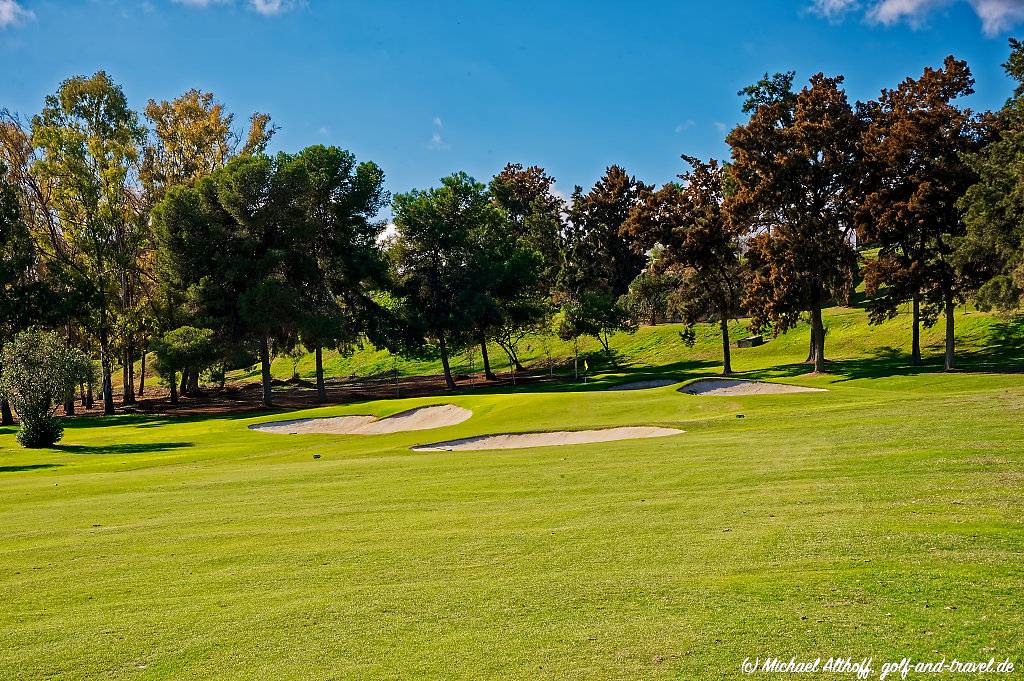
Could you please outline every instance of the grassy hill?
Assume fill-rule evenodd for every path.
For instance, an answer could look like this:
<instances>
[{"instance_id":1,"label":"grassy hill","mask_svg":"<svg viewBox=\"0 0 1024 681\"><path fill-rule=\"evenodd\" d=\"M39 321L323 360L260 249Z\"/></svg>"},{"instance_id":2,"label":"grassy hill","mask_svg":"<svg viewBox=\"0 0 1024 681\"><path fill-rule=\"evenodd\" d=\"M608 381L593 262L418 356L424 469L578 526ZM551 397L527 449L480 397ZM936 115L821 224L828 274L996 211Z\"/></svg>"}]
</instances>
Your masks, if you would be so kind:
<instances>
[{"instance_id":1,"label":"grassy hill","mask_svg":"<svg viewBox=\"0 0 1024 681\"><path fill-rule=\"evenodd\" d=\"M630 376L669 375L684 381L718 370L717 337L703 328L693 350L678 343L677 327L663 326L615 337L623 367L605 371L592 382L427 398L376 401L310 410L295 416L395 413L415 406L450 402L474 411L471 419L453 427L376 436L272 435L245 427L282 416L80 418L69 422L64 442L49 451L17 448L12 429L0 429L0 594L0 674L20 678L110 679L557 678L736 678L745 656L872 656L876 679L883 661L903 658L1016 659L1024 645L1024 616L1018 604L1024 585L1024 383L1018 373L939 373L939 330L927 331L928 367L909 371L907 319L868 328L862 309L832 309L827 316L832 376L805 376L806 328L735 355L738 371L826 389L820 393L726 397L684 396L675 386L626 392L603 389ZM492 433L601 427L657 424L687 431L668 438L502 451L413 453L412 445ZM1021 368L1021 322L968 311L958 319L965 368ZM371 371L388 357L367 350L331 363L334 375Z\"/></svg>"},{"instance_id":2,"label":"grassy hill","mask_svg":"<svg viewBox=\"0 0 1024 681\"><path fill-rule=\"evenodd\" d=\"M634 334L620 333L613 335L611 345L620 367L609 364L596 338L581 338L581 350L599 372L628 368L634 370L672 367L721 371L721 343L717 324L698 324L695 346L687 347L680 338L681 324L642 327ZM831 360L871 361L890 368L907 363L910 353L910 318L906 313L877 326L868 324L867 312L861 307L839 307L826 310L823 317L827 328L826 355ZM1016 366L1024 369L1024 321L962 307L957 317L957 339L962 368L977 370L1003 370ZM324 351L324 371L327 378L371 377L389 374L397 369L404 376L442 373L439 359L406 359L367 345L346 356L333 351ZM759 370L800 361L808 355L809 325L805 323L757 348L733 350L733 366L736 371ZM535 369L554 365L561 374L571 373L572 344L550 335L534 335L524 340L520 348L523 364ZM922 345L926 367L940 369L945 330L941 323L922 330ZM452 368L458 374L483 370L478 347L452 357ZM286 380L292 377L293 363L289 357L277 357L271 367L275 379ZM315 379L314 355L307 352L294 367L302 379ZM490 344L489 353L495 372L510 371L506 354L495 344ZM229 375L235 381L259 380L258 366ZM732 343L749 333L746 320L730 324Z\"/></svg>"}]
</instances>

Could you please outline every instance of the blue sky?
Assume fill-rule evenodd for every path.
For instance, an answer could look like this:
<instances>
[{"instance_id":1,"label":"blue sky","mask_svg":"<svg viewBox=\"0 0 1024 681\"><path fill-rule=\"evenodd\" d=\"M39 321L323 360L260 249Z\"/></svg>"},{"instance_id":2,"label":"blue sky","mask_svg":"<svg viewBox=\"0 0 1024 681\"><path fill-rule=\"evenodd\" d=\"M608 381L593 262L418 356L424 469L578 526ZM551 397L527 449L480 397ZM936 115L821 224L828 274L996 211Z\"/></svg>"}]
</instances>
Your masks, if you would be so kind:
<instances>
[{"instance_id":1,"label":"blue sky","mask_svg":"<svg viewBox=\"0 0 1024 681\"><path fill-rule=\"evenodd\" d=\"M590 186L610 163L619 163L646 181L661 184L681 170L680 154L727 157L723 132L741 119L736 91L768 71L795 70L802 81L816 71L845 74L851 99L864 99L952 53L969 61L977 80L973 108L999 107L1011 88L1000 67L1007 54L1006 37L1024 26L1024 0L719 0L715 2L469 2L298 0L0 0L0 106L31 115L64 77L106 69L122 86L139 111L149 98L170 98L191 87L211 90L242 120L253 110L267 111L281 128L274 147L292 151L312 143L336 144L383 166L392 192L430 186L441 176L462 169L484 180L510 161L544 165L567 195L575 184Z\"/></svg>"}]
</instances>

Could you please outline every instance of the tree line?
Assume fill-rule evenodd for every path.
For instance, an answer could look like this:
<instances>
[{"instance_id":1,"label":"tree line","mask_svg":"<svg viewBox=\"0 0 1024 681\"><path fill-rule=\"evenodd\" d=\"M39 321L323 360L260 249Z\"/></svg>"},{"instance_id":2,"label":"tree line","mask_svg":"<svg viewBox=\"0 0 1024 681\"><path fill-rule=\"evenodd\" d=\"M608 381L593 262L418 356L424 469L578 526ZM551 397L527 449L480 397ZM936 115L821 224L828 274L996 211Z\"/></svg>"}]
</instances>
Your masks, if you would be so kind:
<instances>
[{"instance_id":1,"label":"tree line","mask_svg":"<svg viewBox=\"0 0 1024 681\"><path fill-rule=\"evenodd\" d=\"M752 331L780 334L807 318L812 326L808 360L816 372L827 370L823 308L848 301L858 277L864 279L871 322L880 323L910 304L913 364L921 362L920 327L945 322L945 368L955 368L954 308L967 301L985 309L1016 310L1024 292L1024 179L1017 170L1024 155L1024 45L1011 39L1006 71L1018 84L1001 109L976 113L966 105L974 83L968 64L952 56L864 102L849 103L841 76L814 75L798 89L793 72L769 75L739 92L746 119L725 137L732 153L726 161L688 157L677 180L655 188L613 164L592 187L562 198L545 168L510 163L485 184L462 172L443 178L436 187L388 196L381 167L336 147L316 145L291 153L267 151L276 129L268 115L256 112L242 129L212 93L191 90L170 101L150 101L141 114L131 109L121 88L105 73L67 79L31 118L3 110L0 119L0 343L6 365L43 342L14 344L19 333L45 331L94 360L100 369L77 378L82 399L91 406L95 380L105 414L115 413L112 372L120 370L124 405L145 392L146 358L171 389L171 400L199 390L200 377L222 382L228 370L260 364L264 404L272 405L272 357L303 347L315 355L318 396L325 398L323 351L350 349L365 341L405 356L439 356L448 388L456 387L449 358L463 348L479 346L486 377L493 378L487 344L497 345L520 370L519 345L530 333L549 332L574 343L593 336L611 356L610 335L669 318L682 321L688 343L700 321L720 325L725 373L731 373L729 321L747 315ZM67 414L75 411L74 390L62 396ZM390 205L393 230L379 215ZM12 422L5 397L2 420Z\"/></svg>"}]
</instances>

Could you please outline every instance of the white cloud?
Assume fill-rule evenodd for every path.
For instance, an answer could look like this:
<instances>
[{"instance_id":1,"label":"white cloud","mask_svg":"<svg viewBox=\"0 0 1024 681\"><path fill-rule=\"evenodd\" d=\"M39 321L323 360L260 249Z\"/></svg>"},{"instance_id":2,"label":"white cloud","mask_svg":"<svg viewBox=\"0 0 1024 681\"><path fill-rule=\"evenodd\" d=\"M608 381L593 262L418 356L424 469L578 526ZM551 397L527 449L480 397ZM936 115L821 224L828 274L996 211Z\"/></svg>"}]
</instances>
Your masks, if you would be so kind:
<instances>
[{"instance_id":1,"label":"white cloud","mask_svg":"<svg viewBox=\"0 0 1024 681\"><path fill-rule=\"evenodd\" d=\"M271 16L278 15L298 7L306 0L245 0L245 5L250 9L264 16ZM173 0L173 2L191 7L204 8L216 5L234 4L235 0Z\"/></svg>"},{"instance_id":2,"label":"white cloud","mask_svg":"<svg viewBox=\"0 0 1024 681\"><path fill-rule=\"evenodd\" d=\"M904 23L916 28L923 26L929 14L937 10L959 3L968 3L982 22L982 29L986 35L995 36L1024 23L1024 0L874 0L866 5L865 16L869 22L890 26L900 23ZM830 20L840 20L848 13L865 8L865 3L860 0L812 0L811 11Z\"/></svg>"},{"instance_id":3,"label":"white cloud","mask_svg":"<svg viewBox=\"0 0 1024 681\"><path fill-rule=\"evenodd\" d=\"M833 20L840 19L846 14L859 8L860 4L859 0L814 0L811 9L815 13L828 19Z\"/></svg>"},{"instance_id":4,"label":"white cloud","mask_svg":"<svg viewBox=\"0 0 1024 681\"><path fill-rule=\"evenodd\" d=\"M675 130L676 133L679 134L695 126L695 122L689 119L676 125Z\"/></svg>"},{"instance_id":5,"label":"white cloud","mask_svg":"<svg viewBox=\"0 0 1024 681\"><path fill-rule=\"evenodd\" d=\"M430 141L427 145L427 149L437 151L450 149L450 145L445 140L442 135L443 123L439 116L434 116L432 119L432 124L434 128Z\"/></svg>"},{"instance_id":6,"label":"white cloud","mask_svg":"<svg viewBox=\"0 0 1024 681\"><path fill-rule=\"evenodd\" d=\"M972 0L972 4L976 12L982 21L983 29L987 35L991 36L1005 32L1013 26L1024 23L1024 0Z\"/></svg>"},{"instance_id":7,"label":"white cloud","mask_svg":"<svg viewBox=\"0 0 1024 681\"><path fill-rule=\"evenodd\" d=\"M886 25L892 25L897 23L904 22L916 27L921 26L928 13L938 8L950 4L950 0L882 0L870 9L867 15L869 20Z\"/></svg>"},{"instance_id":8,"label":"white cloud","mask_svg":"<svg viewBox=\"0 0 1024 681\"><path fill-rule=\"evenodd\" d=\"M24 8L17 0L0 0L0 29L21 24L34 18L33 12Z\"/></svg>"},{"instance_id":9,"label":"white cloud","mask_svg":"<svg viewBox=\"0 0 1024 681\"><path fill-rule=\"evenodd\" d=\"M277 15L295 8L299 3L295 0L249 0L248 3L253 10L265 16L270 16Z\"/></svg>"},{"instance_id":10,"label":"white cloud","mask_svg":"<svg viewBox=\"0 0 1024 681\"><path fill-rule=\"evenodd\" d=\"M719 121L714 121L714 127L721 133L725 133L728 127L726 123Z\"/></svg>"}]
</instances>

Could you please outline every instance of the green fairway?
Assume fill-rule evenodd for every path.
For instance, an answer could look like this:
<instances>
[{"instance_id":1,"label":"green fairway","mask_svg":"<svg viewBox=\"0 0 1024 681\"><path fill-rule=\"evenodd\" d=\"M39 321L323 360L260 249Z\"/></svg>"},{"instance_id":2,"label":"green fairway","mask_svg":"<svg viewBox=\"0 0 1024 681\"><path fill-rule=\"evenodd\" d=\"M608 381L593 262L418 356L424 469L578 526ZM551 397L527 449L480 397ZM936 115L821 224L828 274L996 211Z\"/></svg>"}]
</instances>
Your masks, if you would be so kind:
<instances>
[{"instance_id":1,"label":"green fairway","mask_svg":"<svg viewBox=\"0 0 1024 681\"><path fill-rule=\"evenodd\" d=\"M701 329L696 348L687 350L671 324L615 338L625 366L588 384L357 404L306 411L300 415L391 414L419 405L451 403L473 410L473 417L456 427L374 436L279 435L250 431L245 426L281 415L205 418L114 417L72 420L62 443L52 450L22 450L9 429L0 432L0 676L7 678L166 678L327 679L359 677L510 678L735 678L744 657L873 656L876 664L901 657L1023 660L1024 520L1024 380L1020 374L911 372L906 366L907 319L867 328L861 309L831 309L826 347L836 374L805 377L806 328L761 347L735 351L734 366L745 375L827 388L829 392L730 398L682 395L675 386L626 392L601 389L631 376L672 375L684 381L719 371L713 329ZM412 453L412 445L490 433L632 425L668 426L687 431L668 438L502 451ZM958 319L965 368L1020 367L1020 323L974 312ZM931 362L940 329L924 336Z\"/></svg>"}]
</instances>

